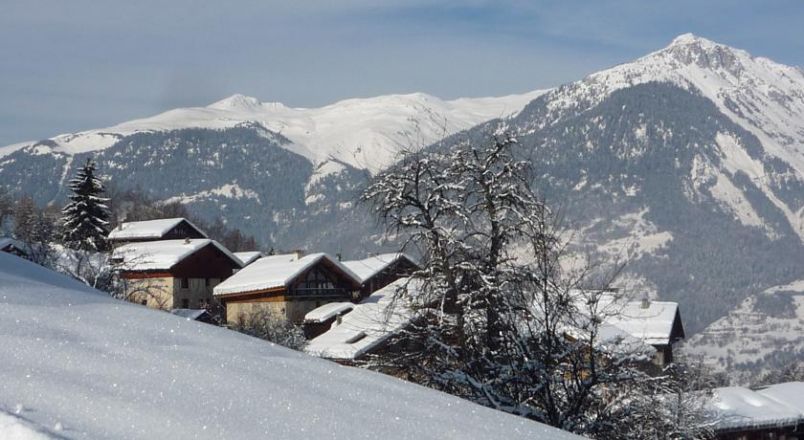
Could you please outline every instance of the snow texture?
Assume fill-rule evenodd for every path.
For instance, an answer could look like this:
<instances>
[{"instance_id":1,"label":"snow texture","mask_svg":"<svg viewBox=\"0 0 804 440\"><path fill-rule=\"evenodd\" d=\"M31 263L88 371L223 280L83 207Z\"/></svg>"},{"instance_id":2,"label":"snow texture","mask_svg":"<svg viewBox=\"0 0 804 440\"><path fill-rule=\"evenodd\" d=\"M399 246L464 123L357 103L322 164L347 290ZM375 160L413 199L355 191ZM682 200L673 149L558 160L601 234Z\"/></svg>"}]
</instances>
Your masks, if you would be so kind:
<instances>
[{"instance_id":1,"label":"snow texture","mask_svg":"<svg viewBox=\"0 0 804 440\"><path fill-rule=\"evenodd\" d=\"M327 261L338 268L357 285L361 284L359 277L335 259L324 253L316 253L301 257L296 254L287 254L268 256L259 259L240 270L231 277L216 286L213 291L216 296L258 291L289 286L290 282L309 268L323 260Z\"/></svg>"},{"instance_id":2,"label":"snow texture","mask_svg":"<svg viewBox=\"0 0 804 440\"><path fill-rule=\"evenodd\" d=\"M375 292L355 306L352 311L343 315L340 324L334 323L330 330L309 341L305 348L305 352L318 356L330 359L351 360L358 358L375 348L409 324L412 316L412 311L404 305L402 300L393 301L395 296L400 288L408 284L408 294L412 286L407 278L402 278Z\"/></svg>"},{"instance_id":3,"label":"snow texture","mask_svg":"<svg viewBox=\"0 0 804 440\"><path fill-rule=\"evenodd\" d=\"M130 243L117 248L113 252L112 260L122 261L122 269L133 271L168 270L177 264L205 247L210 245L215 247L229 257L237 266L241 266L241 261L227 249L216 241L208 239L183 239L179 240L167 240L147 242Z\"/></svg>"},{"instance_id":4,"label":"snow texture","mask_svg":"<svg viewBox=\"0 0 804 440\"><path fill-rule=\"evenodd\" d=\"M448 395L365 370L344 367L231 331L114 299L63 276L13 256L0 253L0 371L0 438L49 438L35 432L54 432L56 438L85 439L111 438L120 439L189 438L199 439L248 438L306 439L313 438L342 439L571 439L579 437L521 418L497 412Z\"/></svg>"},{"instance_id":5,"label":"snow texture","mask_svg":"<svg viewBox=\"0 0 804 440\"><path fill-rule=\"evenodd\" d=\"M164 219L130 222L126 222L121 224L110 232L108 238L111 240L116 240L120 241L138 239L158 239L164 236L164 235L183 221L188 223L205 237L204 232L187 220L183 218L168 218Z\"/></svg>"}]
</instances>

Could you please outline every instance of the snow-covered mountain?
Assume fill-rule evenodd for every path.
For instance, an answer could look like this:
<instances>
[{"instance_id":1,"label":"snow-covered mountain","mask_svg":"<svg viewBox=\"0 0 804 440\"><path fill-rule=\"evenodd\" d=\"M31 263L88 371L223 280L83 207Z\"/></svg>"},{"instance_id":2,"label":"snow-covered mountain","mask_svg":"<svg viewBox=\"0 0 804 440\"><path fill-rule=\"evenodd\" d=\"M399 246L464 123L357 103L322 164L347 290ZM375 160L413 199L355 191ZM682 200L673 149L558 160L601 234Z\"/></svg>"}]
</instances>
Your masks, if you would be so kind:
<instances>
[{"instance_id":1,"label":"snow-covered mountain","mask_svg":"<svg viewBox=\"0 0 804 440\"><path fill-rule=\"evenodd\" d=\"M204 107L182 108L168 111L152 117L125 122L112 127L56 136L46 141L20 143L0 149L0 156L28 147L35 146L35 154L43 154L49 151L71 155L104 150L125 137L136 133L165 132L188 128L222 129L257 124L290 140L283 147L308 159L316 166L331 160L374 172L391 164L400 149L413 146L422 147L430 144L445 136L489 120L514 114L544 91L537 90L526 94L486 98L464 98L448 101L422 93L382 96L364 99L349 99L319 108L291 108L277 102L262 102L255 98L237 94Z\"/></svg>"},{"instance_id":2,"label":"snow-covered mountain","mask_svg":"<svg viewBox=\"0 0 804 440\"><path fill-rule=\"evenodd\" d=\"M801 206L804 193L786 194L789 190L800 191L804 173L804 73L799 69L781 64L690 34L685 34L676 38L665 48L634 61L592 74L580 81L563 86L545 96L548 103L544 113L533 119L531 130L539 130L568 116L600 104L615 91L650 82L670 83L698 93L715 104L719 112L749 132L759 141L761 151L748 151L749 147L727 133L721 133L716 139L727 174L743 173L783 213L799 237L804 238L804 211ZM735 189L733 179L712 169L707 162L700 162L693 172L695 181L716 179L715 197L745 224L761 225L762 221L741 192ZM645 127L633 127L640 132Z\"/></svg>"},{"instance_id":3,"label":"snow-covered mountain","mask_svg":"<svg viewBox=\"0 0 804 440\"><path fill-rule=\"evenodd\" d=\"M521 418L476 405L464 400L370 371L342 366L231 331L114 299L66 277L0 251L0 377L0 439L162 439L166 438L229 439L275 438L280 439L483 439L580 439L574 435Z\"/></svg>"}]
</instances>

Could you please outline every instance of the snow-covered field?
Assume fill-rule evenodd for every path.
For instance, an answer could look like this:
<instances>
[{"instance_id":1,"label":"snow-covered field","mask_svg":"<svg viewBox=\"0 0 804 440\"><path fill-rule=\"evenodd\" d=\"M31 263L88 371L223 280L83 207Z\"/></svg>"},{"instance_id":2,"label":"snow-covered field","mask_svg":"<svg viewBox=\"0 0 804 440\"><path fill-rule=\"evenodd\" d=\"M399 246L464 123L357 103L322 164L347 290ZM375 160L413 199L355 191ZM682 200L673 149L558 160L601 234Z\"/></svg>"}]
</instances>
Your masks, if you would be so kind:
<instances>
[{"instance_id":1,"label":"snow-covered field","mask_svg":"<svg viewBox=\"0 0 804 440\"><path fill-rule=\"evenodd\" d=\"M167 438L220 439L272 438L277 439L339 438L428 439L560 439L577 437L545 426L484 408L459 399L369 371L343 367L230 331L112 299L65 277L15 257L0 252L0 439L74 438L155 439Z\"/></svg>"}]
</instances>

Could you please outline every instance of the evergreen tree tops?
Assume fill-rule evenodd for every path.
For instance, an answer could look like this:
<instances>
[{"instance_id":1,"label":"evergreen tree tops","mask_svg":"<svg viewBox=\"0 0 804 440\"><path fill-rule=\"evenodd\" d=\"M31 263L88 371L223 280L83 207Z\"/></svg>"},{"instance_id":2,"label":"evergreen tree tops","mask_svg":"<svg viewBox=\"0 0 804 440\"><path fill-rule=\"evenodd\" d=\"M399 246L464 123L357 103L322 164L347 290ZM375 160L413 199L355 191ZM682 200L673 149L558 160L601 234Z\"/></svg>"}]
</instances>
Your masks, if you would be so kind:
<instances>
[{"instance_id":1,"label":"evergreen tree tops","mask_svg":"<svg viewBox=\"0 0 804 440\"><path fill-rule=\"evenodd\" d=\"M69 183L72 194L68 197L71 201L62 209L62 238L65 245L74 249L91 250L104 250L107 246L106 238L109 231L109 209L106 203L109 199L101 196L105 191L102 181L95 176L96 165L90 158L79 170L75 177Z\"/></svg>"}]
</instances>

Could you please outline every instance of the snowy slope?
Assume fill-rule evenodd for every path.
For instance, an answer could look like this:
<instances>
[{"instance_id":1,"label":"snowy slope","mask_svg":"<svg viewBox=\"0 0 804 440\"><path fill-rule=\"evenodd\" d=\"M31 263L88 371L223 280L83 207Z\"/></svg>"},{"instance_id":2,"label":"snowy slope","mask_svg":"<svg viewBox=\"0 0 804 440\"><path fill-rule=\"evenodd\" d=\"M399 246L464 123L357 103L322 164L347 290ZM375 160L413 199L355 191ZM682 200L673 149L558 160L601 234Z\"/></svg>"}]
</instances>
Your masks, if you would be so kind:
<instances>
[{"instance_id":1,"label":"snowy slope","mask_svg":"<svg viewBox=\"0 0 804 440\"><path fill-rule=\"evenodd\" d=\"M794 360L804 361L804 279L787 285L774 287L747 298L736 308L727 315L711 324L702 332L694 336L688 341L687 348L692 352L704 354L716 371L732 372L729 376L734 384L748 384L762 374L787 365Z\"/></svg>"},{"instance_id":2,"label":"snowy slope","mask_svg":"<svg viewBox=\"0 0 804 440\"><path fill-rule=\"evenodd\" d=\"M407 439L516 439L569 439L578 437L526 420L483 408L456 398L372 372L340 366L229 331L112 299L62 276L12 256L0 252L0 404L0 438L113 438L117 439L142 438L244 439L248 438Z\"/></svg>"},{"instance_id":3,"label":"snowy slope","mask_svg":"<svg viewBox=\"0 0 804 440\"><path fill-rule=\"evenodd\" d=\"M390 164L402 147L428 145L447 135L491 119L507 116L517 112L525 105L545 91L535 91L519 95L487 98L464 98L448 101L422 93L382 96L364 99L349 99L319 108L291 108L276 102L261 102L256 98L240 95L234 95L205 107L175 109L152 117L127 122L107 128L57 136L51 139L50 145L41 145L41 155L51 151L73 154L106 149L123 137L137 132L166 131L184 128L226 128L255 122L293 141L286 148L307 158L317 165L332 159L374 172ZM0 157L22 148L37 142L17 144L0 148Z\"/></svg>"}]
</instances>

